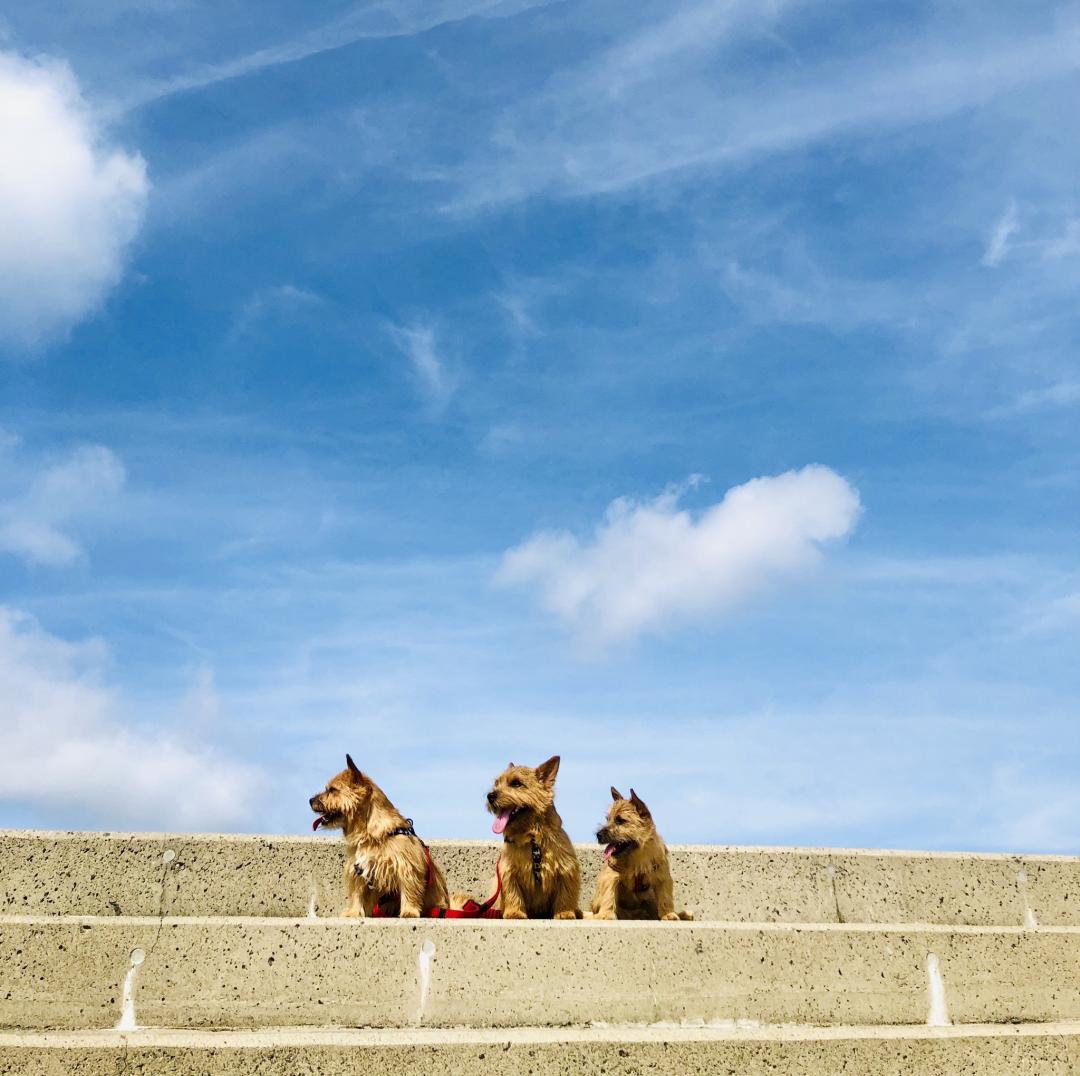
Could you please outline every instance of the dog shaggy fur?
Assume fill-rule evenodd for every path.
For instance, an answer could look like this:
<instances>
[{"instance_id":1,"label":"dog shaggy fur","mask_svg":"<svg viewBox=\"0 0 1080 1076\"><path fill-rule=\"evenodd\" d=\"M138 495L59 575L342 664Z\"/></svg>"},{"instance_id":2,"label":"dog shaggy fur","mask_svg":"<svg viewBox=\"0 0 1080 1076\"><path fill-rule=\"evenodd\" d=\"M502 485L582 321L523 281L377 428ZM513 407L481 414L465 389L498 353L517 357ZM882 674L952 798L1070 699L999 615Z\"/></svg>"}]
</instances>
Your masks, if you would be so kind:
<instances>
[{"instance_id":1,"label":"dog shaggy fur","mask_svg":"<svg viewBox=\"0 0 1080 1076\"><path fill-rule=\"evenodd\" d=\"M504 919L542 918L567 919L580 918L580 866L575 849L554 806L554 785L560 762L559 756L554 756L535 768L511 764L496 779L487 797L488 808L496 817L492 830L503 837L504 845L500 858L502 888L498 904Z\"/></svg>"},{"instance_id":2,"label":"dog shaggy fur","mask_svg":"<svg viewBox=\"0 0 1080 1076\"><path fill-rule=\"evenodd\" d=\"M613 786L610 791L613 800L605 825L597 831L597 841L605 845L604 856L591 905L591 919L641 919L674 921L694 918L690 912L676 912L673 899L673 886L666 846L657 831L649 809L632 789L628 800Z\"/></svg>"},{"instance_id":3,"label":"dog shaggy fur","mask_svg":"<svg viewBox=\"0 0 1080 1076\"><path fill-rule=\"evenodd\" d=\"M382 914L406 918L422 916L433 907L447 905L447 891L444 877L436 864L431 860L431 885L428 873L428 854L417 837L393 832L410 824L374 782L357 768L351 757L346 755L346 768L331 779L324 790L309 799L310 806L317 815L312 828L343 829L346 843L344 874L346 901L342 916L370 917L377 902Z\"/></svg>"}]
</instances>

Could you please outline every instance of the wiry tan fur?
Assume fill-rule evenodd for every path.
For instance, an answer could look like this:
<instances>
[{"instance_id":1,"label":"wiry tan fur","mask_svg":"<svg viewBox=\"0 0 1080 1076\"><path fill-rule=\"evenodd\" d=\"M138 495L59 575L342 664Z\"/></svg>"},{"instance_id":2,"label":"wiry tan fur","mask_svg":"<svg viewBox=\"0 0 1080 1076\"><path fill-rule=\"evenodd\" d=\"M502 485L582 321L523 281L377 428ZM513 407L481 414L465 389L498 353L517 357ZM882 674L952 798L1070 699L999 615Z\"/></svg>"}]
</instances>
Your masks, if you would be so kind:
<instances>
[{"instance_id":1,"label":"wiry tan fur","mask_svg":"<svg viewBox=\"0 0 1080 1076\"><path fill-rule=\"evenodd\" d=\"M657 831L649 809L633 790L628 801L613 786L610 791L613 800L605 825L598 830L597 839L602 844L616 846L613 854L602 864L591 906L591 919L657 919L671 921L694 918L690 912L675 912L673 897L673 886L666 846Z\"/></svg>"},{"instance_id":2,"label":"wiry tan fur","mask_svg":"<svg viewBox=\"0 0 1080 1076\"><path fill-rule=\"evenodd\" d=\"M504 844L500 859L502 889L498 905L504 919L543 918L566 919L580 918L580 865L573 845L554 806L554 787L560 761L558 755L534 768L511 764L496 778L488 799L488 808L495 816L508 809L515 811L503 834ZM537 882L533 869L533 840L540 849L540 874Z\"/></svg>"},{"instance_id":3,"label":"wiry tan fur","mask_svg":"<svg viewBox=\"0 0 1080 1076\"><path fill-rule=\"evenodd\" d=\"M394 830L406 825L407 821L374 782L357 768L350 757L346 756L347 767L328 782L324 791L309 799L311 808L322 817L321 826L343 829L346 843L344 874L346 901L342 916L370 917L377 902L383 914L404 917L418 917L433 907L447 905L447 892L444 876L432 860L432 885L428 885L428 861L419 839L406 835L392 835Z\"/></svg>"}]
</instances>

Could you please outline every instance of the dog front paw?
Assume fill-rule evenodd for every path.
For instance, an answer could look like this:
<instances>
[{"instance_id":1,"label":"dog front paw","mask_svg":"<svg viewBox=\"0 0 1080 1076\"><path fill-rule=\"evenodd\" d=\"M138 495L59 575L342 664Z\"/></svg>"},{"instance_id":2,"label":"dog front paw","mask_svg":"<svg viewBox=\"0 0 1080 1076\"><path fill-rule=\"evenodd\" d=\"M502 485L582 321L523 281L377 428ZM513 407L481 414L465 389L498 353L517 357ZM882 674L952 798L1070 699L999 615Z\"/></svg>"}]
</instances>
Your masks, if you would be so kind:
<instances>
[{"instance_id":1,"label":"dog front paw","mask_svg":"<svg viewBox=\"0 0 1080 1076\"><path fill-rule=\"evenodd\" d=\"M399 914L399 918L419 918L421 914L419 910L414 908L405 908L403 907Z\"/></svg>"},{"instance_id":2,"label":"dog front paw","mask_svg":"<svg viewBox=\"0 0 1080 1076\"><path fill-rule=\"evenodd\" d=\"M680 917L676 912L670 912L665 914L661 917L663 921L679 921Z\"/></svg>"},{"instance_id":3,"label":"dog front paw","mask_svg":"<svg viewBox=\"0 0 1080 1076\"><path fill-rule=\"evenodd\" d=\"M521 910L504 910L502 917L505 920L523 920L528 918L525 912Z\"/></svg>"},{"instance_id":4,"label":"dog front paw","mask_svg":"<svg viewBox=\"0 0 1080 1076\"><path fill-rule=\"evenodd\" d=\"M572 909L568 910L559 911L554 914L553 918L557 920L572 920L578 918L579 914L578 911Z\"/></svg>"},{"instance_id":5,"label":"dog front paw","mask_svg":"<svg viewBox=\"0 0 1080 1076\"><path fill-rule=\"evenodd\" d=\"M616 913L612 910L604 910L591 913L590 918L601 920L614 920L617 918Z\"/></svg>"}]
</instances>

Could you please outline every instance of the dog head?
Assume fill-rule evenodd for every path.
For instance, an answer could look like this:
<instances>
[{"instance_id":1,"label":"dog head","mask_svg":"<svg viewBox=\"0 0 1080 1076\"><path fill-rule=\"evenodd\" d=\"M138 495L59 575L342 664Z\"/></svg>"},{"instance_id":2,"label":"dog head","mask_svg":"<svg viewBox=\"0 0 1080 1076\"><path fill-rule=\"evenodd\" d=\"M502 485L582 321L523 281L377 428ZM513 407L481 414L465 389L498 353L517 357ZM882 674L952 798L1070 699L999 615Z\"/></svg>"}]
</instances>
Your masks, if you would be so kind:
<instances>
[{"instance_id":1,"label":"dog head","mask_svg":"<svg viewBox=\"0 0 1080 1076\"><path fill-rule=\"evenodd\" d=\"M617 789L613 787L610 789L613 802L609 810L606 824L597 831L597 841L605 846L604 859L617 870L620 858L646 844L656 836L656 829L649 809L631 788L630 799L625 799Z\"/></svg>"},{"instance_id":2,"label":"dog head","mask_svg":"<svg viewBox=\"0 0 1080 1076\"><path fill-rule=\"evenodd\" d=\"M554 785L561 758L556 755L536 767L519 766L512 763L496 778L492 789L487 796L488 810L497 816L491 828L496 834L523 829L531 817L541 816L553 807L554 799Z\"/></svg>"},{"instance_id":3,"label":"dog head","mask_svg":"<svg viewBox=\"0 0 1080 1076\"><path fill-rule=\"evenodd\" d=\"M310 798L309 803L316 816L312 825L313 832L321 826L330 829L349 829L370 803L372 788L371 782L356 766L351 757L346 755L346 768L331 779L322 792Z\"/></svg>"}]
</instances>

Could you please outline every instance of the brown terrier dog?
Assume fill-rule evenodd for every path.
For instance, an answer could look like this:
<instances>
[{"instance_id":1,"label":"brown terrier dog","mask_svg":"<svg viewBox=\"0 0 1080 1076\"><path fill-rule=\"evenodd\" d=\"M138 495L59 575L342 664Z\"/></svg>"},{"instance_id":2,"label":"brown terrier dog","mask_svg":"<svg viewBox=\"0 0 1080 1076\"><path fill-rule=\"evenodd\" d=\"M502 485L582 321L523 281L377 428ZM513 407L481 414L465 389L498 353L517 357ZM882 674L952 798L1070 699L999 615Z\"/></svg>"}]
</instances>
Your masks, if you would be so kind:
<instances>
[{"instance_id":1,"label":"brown terrier dog","mask_svg":"<svg viewBox=\"0 0 1080 1076\"><path fill-rule=\"evenodd\" d=\"M666 846L657 831L649 809L632 788L629 801L613 786L610 791L613 801L606 823L597 833L597 840L605 846L604 857L591 906L591 919L658 919L671 921L694 918L691 913L674 911L673 888Z\"/></svg>"},{"instance_id":2,"label":"brown terrier dog","mask_svg":"<svg viewBox=\"0 0 1080 1076\"><path fill-rule=\"evenodd\" d=\"M352 917L371 917L377 903L382 916L419 917L433 907L448 904L445 880L426 848L413 831L411 821L401 815L378 786L358 769L351 758L346 755L347 768L331 779L323 792L312 797L308 803L317 814L312 828L338 828L343 829L347 848L344 871L346 903L341 915Z\"/></svg>"},{"instance_id":3,"label":"brown terrier dog","mask_svg":"<svg viewBox=\"0 0 1080 1076\"><path fill-rule=\"evenodd\" d=\"M560 762L559 756L554 756L534 769L511 764L496 779L487 797L488 809L497 816L491 830L504 838L504 848L500 857L501 891L498 904L504 919L542 918L567 919L580 918L580 866L577 856L554 805L554 785Z\"/></svg>"}]
</instances>

